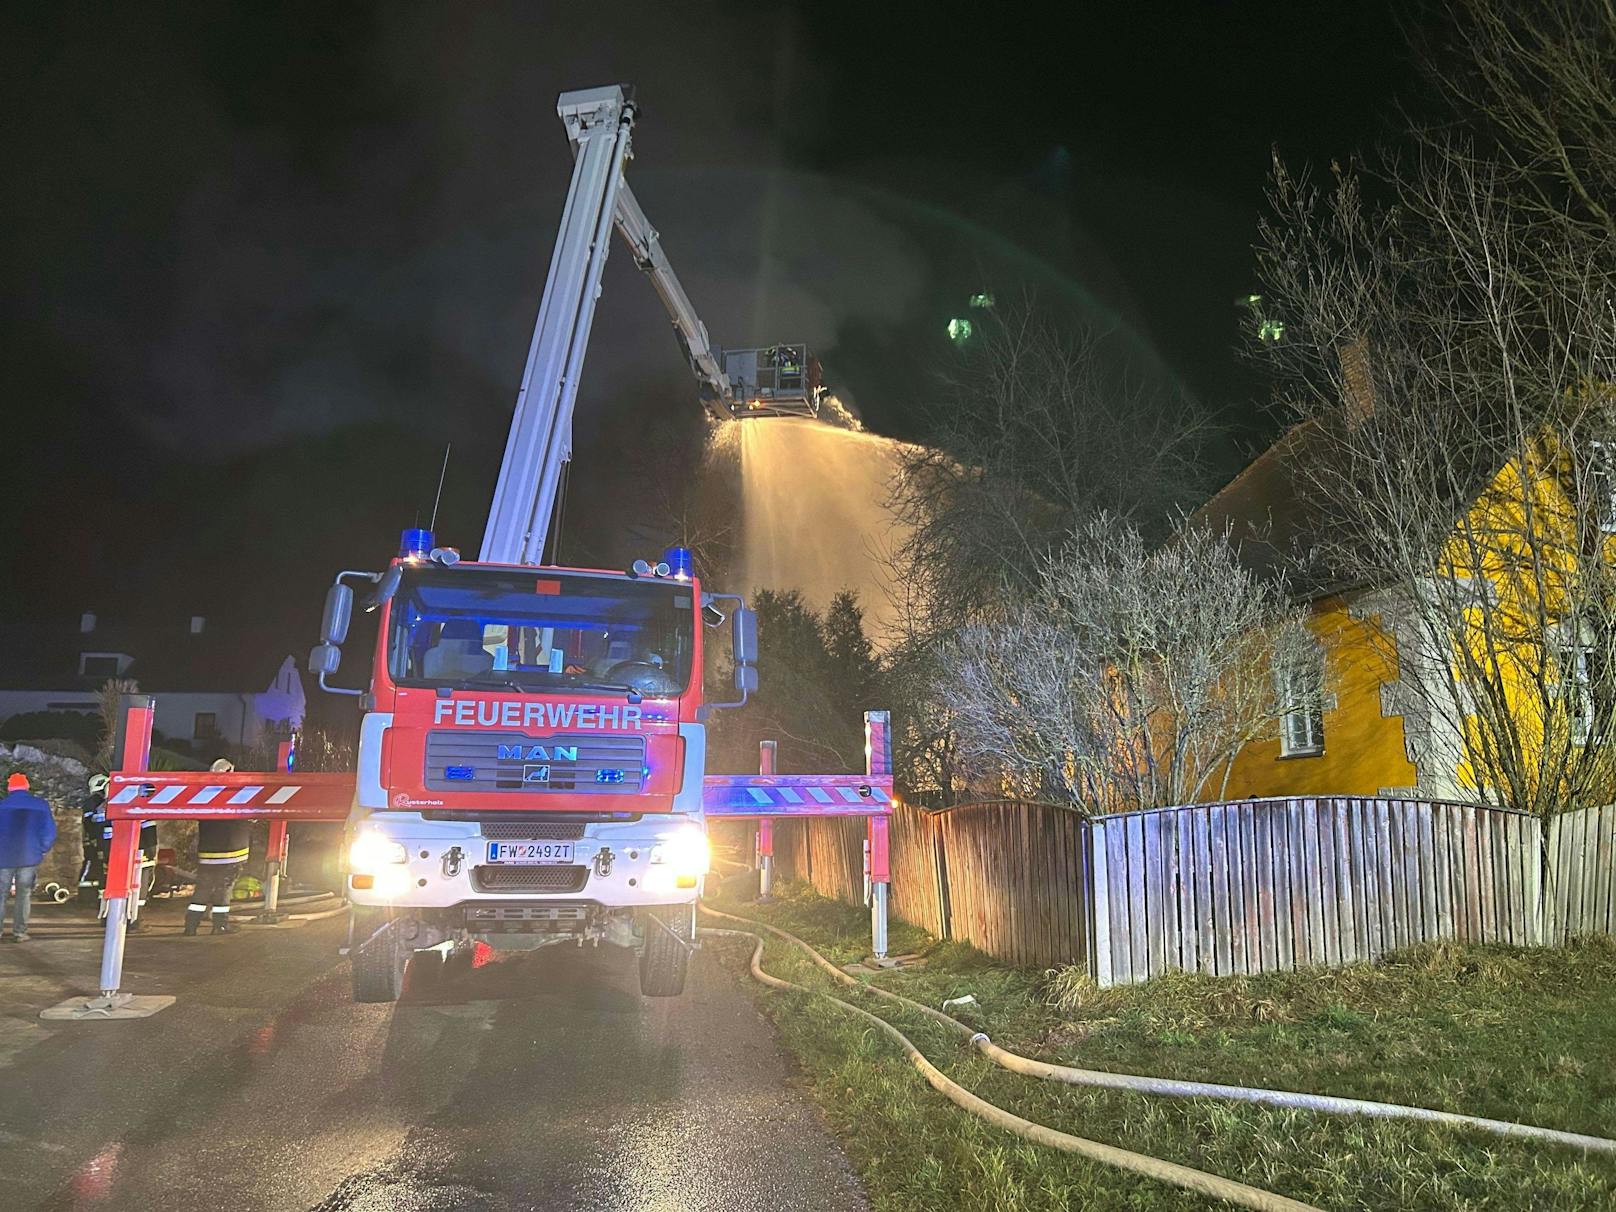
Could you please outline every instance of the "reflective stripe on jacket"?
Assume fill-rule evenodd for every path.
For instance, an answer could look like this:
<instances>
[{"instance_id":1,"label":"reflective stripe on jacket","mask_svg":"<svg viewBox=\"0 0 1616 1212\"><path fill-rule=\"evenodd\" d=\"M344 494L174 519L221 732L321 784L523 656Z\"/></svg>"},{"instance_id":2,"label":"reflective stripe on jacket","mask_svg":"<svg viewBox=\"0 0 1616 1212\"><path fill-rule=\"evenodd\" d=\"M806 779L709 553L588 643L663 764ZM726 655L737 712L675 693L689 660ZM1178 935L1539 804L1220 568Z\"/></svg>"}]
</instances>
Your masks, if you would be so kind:
<instances>
[{"instance_id":1,"label":"reflective stripe on jacket","mask_svg":"<svg viewBox=\"0 0 1616 1212\"><path fill-rule=\"evenodd\" d=\"M198 863L204 865L219 865L245 862L249 856L250 838L250 822L243 820L204 820L198 824Z\"/></svg>"},{"instance_id":2,"label":"reflective stripe on jacket","mask_svg":"<svg viewBox=\"0 0 1616 1212\"><path fill-rule=\"evenodd\" d=\"M237 850L225 852L214 852L200 851L198 857L198 862L202 865L219 865L245 862L249 856L249 848L244 847Z\"/></svg>"}]
</instances>

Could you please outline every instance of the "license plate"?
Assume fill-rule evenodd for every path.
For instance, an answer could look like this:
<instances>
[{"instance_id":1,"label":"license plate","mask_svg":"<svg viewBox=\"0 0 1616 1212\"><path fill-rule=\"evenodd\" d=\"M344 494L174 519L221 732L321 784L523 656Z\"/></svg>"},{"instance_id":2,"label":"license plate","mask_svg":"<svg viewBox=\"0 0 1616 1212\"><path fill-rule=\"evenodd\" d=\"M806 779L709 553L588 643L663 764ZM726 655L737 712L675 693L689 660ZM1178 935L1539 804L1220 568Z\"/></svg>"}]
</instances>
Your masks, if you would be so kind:
<instances>
[{"instance_id":1,"label":"license plate","mask_svg":"<svg viewBox=\"0 0 1616 1212\"><path fill-rule=\"evenodd\" d=\"M549 841L520 841L516 842L489 842L487 857L488 863L529 864L571 864L574 860L574 843Z\"/></svg>"}]
</instances>

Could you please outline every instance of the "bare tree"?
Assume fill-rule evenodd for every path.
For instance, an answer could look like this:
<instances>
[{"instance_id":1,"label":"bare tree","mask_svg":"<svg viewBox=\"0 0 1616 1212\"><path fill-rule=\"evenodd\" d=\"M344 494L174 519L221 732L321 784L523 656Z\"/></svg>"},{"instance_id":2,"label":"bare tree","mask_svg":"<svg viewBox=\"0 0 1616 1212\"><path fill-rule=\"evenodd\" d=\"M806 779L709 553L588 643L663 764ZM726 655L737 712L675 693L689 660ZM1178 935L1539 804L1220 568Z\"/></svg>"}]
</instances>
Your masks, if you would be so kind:
<instances>
[{"instance_id":1,"label":"bare tree","mask_svg":"<svg viewBox=\"0 0 1616 1212\"><path fill-rule=\"evenodd\" d=\"M1073 528L1106 511L1156 535L1166 532L1176 509L1194 503L1204 474L1198 458L1211 426L1191 401L1135 372L1116 350L1114 335L1086 326L1062 333L1029 303L984 315L960 373L948 386L930 445L907 447L890 504L906 537L892 556L894 578L905 598L902 614L918 634L942 634L1036 588L1044 561Z\"/></svg>"},{"instance_id":2,"label":"bare tree","mask_svg":"<svg viewBox=\"0 0 1616 1212\"><path fill-rule=\"evenodd\" d=\"M1134 527L1103 517L1075 532L1061 552L1042 563L1036 593L1002 620L969 623L946 652L946 687L965 755L1074 805L1102 812L1189 803L1223 791L1235 756L1254 739L1274 735L1286 707L1311 709L1321 692L1318 653L1299 610L1289 605L1282 586L1256 577L1242 566L1225 536L1192 529L1166 545L1149 549Z\"/></svg>"},{"instance_id":3,"label":"bare tree","mask_svg":"<svg viewBox=\"0 0 1616 1212\"><path fill-rule=\"evenodd\" d=\"M1464 793L1543 814L1609 796L1616 690L1616 587L1609 558L1614 517L1610 454L1616 450L1616 242L1605 207L1616 192L1616 11L1607 1L1544 7L1465 0L1453 6L1463 60L1435 73L1463 121L1419 131L1412 151L1369 172L1337 169L1325 190L1277 165L1257 256L1269 306L1284 322L1284 338L1262 349L1278 374L1281 400L1306 428L1308 456L1295 467L1319 538L1314 555L1337 583L1360 587L1383 620L1387 680L1395 680L1423 785L1437 794ZM1385 192L1383 204L1366 202L1366 189Z\"/></svg>"},{"instance_id":4,"label":"bare tree","mask_svg":"<svg viewBox=\"0 0 1616 1212\"><path fill-rule=\"evenodd\" d=\"M1484 148L1514 185L1516 205L1533 220L1579 228L1585 240L1616 242L1616 198L1610 190L1616 179L1616 58L1616 6L1609 0L1455 0L1448 6L1457 55L1432 47L1423 55L1429 73L1455 114L1477 131ZM1453 151L1439 138L1436 145L1445 156Z\"/></svg>"},{"instance_id":5,"label":"bare tree","mask_svg":"<svg viewBox=\"0 0 1616 1212\"><path fill-rule=\"evenodd\" d=\"M962 750L950 693L936 676L943 649L971 621L1001 619L1039 592L1042 567L1072 531L1102 513L1128 519L1155 537L1166 533L1176 512L1197 500L1204 473L1198 458L1213 426L1191 399L1136 369L1116 333L1080 325L1064 331L1030 300L982 315L955 375L944 384L929 444L904 447L889 504L900 538L886 556L898 625L888 656L897 758L909 788L953 800L983 778L1003 776L976 770Z\"/></svg>"},{"instance_id":6,"label":"bare tree","mask_svg":"<svg viewBox=\"0 0 1616 1212\"><path fill-rule=\"evenodd\" d=\"M962 753L952 693L943 692L947 669L938 643L911 640L894 647L884 655L882 684L893 713L892 743L894 764L906 792L938 807L955 804L970 791L972 769Z\"/></svg>"}]
</instances>

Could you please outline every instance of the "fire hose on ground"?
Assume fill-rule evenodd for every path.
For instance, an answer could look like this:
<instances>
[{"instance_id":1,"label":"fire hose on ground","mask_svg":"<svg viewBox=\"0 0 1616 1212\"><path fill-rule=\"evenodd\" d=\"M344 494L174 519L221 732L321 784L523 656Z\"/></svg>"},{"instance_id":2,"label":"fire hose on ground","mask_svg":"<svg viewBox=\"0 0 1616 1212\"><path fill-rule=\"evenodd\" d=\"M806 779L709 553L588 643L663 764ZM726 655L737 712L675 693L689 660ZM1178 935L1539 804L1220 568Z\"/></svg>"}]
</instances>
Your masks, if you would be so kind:
<instances>
[{"instance_id":1,"label":"fire hose on ground","mask_svg":"<svg viewBox=\"0 0 1616 1212\"><path fill-rule=\"evenodd\" d=\"M1322 1212L1314 1206L1209 1173L1062 1132L1025 1119L984 1100L945 1075L897 1028L861 1007L828 994L819 994L835 1005L863 1019L890 1038L932 1087L963 1109L993 1125L1037 1143L1262 1212ZM765 972L760 965L765 943L761 936L747 931L704 927L702 934L750 939L754 945L749 967L753 978L772 988L808 993L816 992Z\"/></svg>"},{"instance_id":2,"label":"fire hose on ground","mask_svg":"<svg viewBox=\"0 0 1616 1212\"><path fill-rule=\"evenodd\" d=\"M775 926L702 906L703 913L766 931L803 950L815 965L843 985L859 988L923 1014L969 1037L971 1044L1001 1068L1020 1074L1058 1082L1179 1098L1215 1098L1338 1115L1409 1119L1616 1155L1616 1140L1427 1108L1298 1092L1190 1081L1081 1069L1035 1060L998 1047L987 1036L943 1012L849 975L803 940ZM863 1009L826 994L830 1000L878 1024L900 1042L929 1083L964 1108L1031 1139L1224 1198L1254 1208L1298 1208L1306 1205L1196 1171L1087 1141L1025 1121L980 1100L934 1069L896 1029ZM801 988L761 972L762 941L747 931L707 931L711 933L743 935L758 940L752 963L753 976L775 987ZM1106 1156L1012 1127L1011 1120L1037 1132L1105 1151ZM1206 1179L1243 1194L1215 1192L1200 1184ZM1151 1169L1141 1169L1111 1155L1150 1163ZM946 1082L971 1102L964 1101L938 1082ZM1178 1175L1156 1172L1154 1167L1167 1167ZM1269 1202L1248 1202L1253 1195ZM1193 1175L1197 1182L1183 1181Z\"/></svg>"}]
</instances>

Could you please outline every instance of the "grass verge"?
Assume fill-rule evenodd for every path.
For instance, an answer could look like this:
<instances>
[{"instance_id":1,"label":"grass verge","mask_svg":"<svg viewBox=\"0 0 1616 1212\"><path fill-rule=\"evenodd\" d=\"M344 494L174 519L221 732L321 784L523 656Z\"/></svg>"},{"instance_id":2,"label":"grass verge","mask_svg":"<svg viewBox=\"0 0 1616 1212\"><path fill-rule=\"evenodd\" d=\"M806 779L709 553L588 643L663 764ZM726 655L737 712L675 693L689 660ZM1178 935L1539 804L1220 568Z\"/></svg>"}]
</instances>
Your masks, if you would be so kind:
<instances>
[{"instance_id":1,"label":"grass verge","mask_svg":"<svg viewBox=\"0 0 1616 1212\"><path fill-rule=\"evenodd\" d=\"M938 943L911 927L895 923L891 950L924 954L925 967L878 975L878 982L927 1004L970 993L979 1005L952 1012L1014 1052L1084 1067L1300 1090L1419 1105L1616 1137L1616 943L1598 939L1551 951L1441 945L1401 952L1378 965L1232 979L1177 977L1127 989L1099 990L1074 971L1043 973L1004 967L960 943ZM1599 1209L1616 1207L1616 1159L1412 1123L1345 1118L1209 1100L1177 1100L1055 1085L1003 1072L940 1025L866 995L861 1002L897 1025L946 1073L982 1096L1022 1116L1075 1134L1193 1166L1331 1209ZM936 1095L877 1032L819 998L759 992L759 999L800 1061L820 1102L881 1210L1184 1209L1214 1206L1197 1196L1021 1141L975 1120ZM844 964L868 953L868 918L860 911L788 885L770 906L721 900L716 907L776 924ZM818 990L834 985L795 949L771 937L763 960L766 970ZM746 947L714 941L730 963L743 968Z\"/></svg>"}]
</instances>

